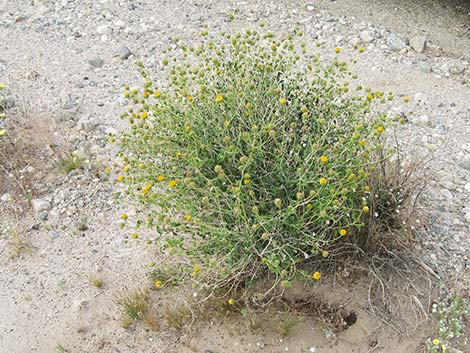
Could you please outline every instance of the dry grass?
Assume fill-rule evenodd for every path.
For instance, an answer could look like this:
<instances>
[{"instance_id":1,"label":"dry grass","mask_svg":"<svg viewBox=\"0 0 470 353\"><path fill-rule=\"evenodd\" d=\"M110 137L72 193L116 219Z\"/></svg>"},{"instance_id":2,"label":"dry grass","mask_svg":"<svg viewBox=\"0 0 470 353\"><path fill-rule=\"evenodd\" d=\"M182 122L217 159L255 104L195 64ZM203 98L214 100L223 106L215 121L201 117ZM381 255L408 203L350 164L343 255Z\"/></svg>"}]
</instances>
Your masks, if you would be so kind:
<instances>
[{"instance_id":1,"label":"dry grass","mask_svg":"<svg viewBox=\"0 0 470 353\"><path fill-rule=\"evenodd\" d=\"M87 276L89 284L93 286L93 287L100 288L103 286L103 280L100 275L94 274L89 274Z\"/></svg>"},{"instance_id":2,"label":"dry grass","mask_svg":"<svg viewBox=\"0 0 470 353\"><path fill-rule=\"evenodd\" d=\"M30 254L32 250L31 244L24 233L20 232L15 229L10 229L8 233L9 233L7 246L9 257L12 259L22 256L24 254Z\"/></svg>"}]
</instances>

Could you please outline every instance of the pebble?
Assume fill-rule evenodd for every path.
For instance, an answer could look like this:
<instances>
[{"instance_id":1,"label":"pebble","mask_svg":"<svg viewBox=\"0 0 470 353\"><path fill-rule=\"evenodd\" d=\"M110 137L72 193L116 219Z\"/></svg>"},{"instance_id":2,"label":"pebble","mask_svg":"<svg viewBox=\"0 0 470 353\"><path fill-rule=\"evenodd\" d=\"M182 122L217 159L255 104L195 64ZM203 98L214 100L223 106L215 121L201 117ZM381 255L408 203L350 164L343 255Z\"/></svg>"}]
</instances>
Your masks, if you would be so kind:
<instances>
[{"instance_id":1,"label":"pebble","mask_svg":"<svg viewBox=\"0 0 470 353\"><path fill-rule=\"evenodd\" d=\"M118 54L121 59L124 60L128 59L132 54L132 52L125 46L121 46L121 47Z\"/></svg>"},{"instance_id":2,"label":"pebble","mask_svg":"<svg viewBox=\"0 0 470 353\"><path fill-rule=\"evenodd\" d=\"M423 116L416 117L411 119L411 122L416 125L423 127L430 125L429 124L429 119L428 115L421 115Z\"/></svg>"},{"instance_id":3,"label":"pebble","mask_svg":"<svg viewBox=\"0 0 470 353\"><path fill-rule=\"evenodd\" d=\"M430 73L431 71L431 65L425 62L419 62L418 65L419 70L424 73Z\"/></svg>"},{"instance_id":4,"label":"pebble","mask_svg":"<svg viewBox=\"0 0 470 353\"><path fill-rule=\"evenodd\" d=\"M44 211L39 214L39 218L43 221L47 221L48 217L48 212Z\"/></svg>"},{"instance_id":5,"label":"pebble","mask_svg":"<svg viewBox=\"0 0 470 353\"><path fill-rule=\"evenodd\" d=\"M470 192L470 183L468 182L467 182L464 187L465 191Z\"/></svg>"},{"instance_id":6,"label":"pebble","mask_svg":"<svg viewBox=\"0 0 470 353\"><path fill-rule=\"evenodd\" d=\"M39 213L43 211L50 209L51 205L49 201L44 199L35 199L31 200L32 209L37 213Z\"/></svg>"},{"instance_id":7,"label":"pebble","mask_svg":"<svg viewBox=\"0 0 470 353\"><path fill-rule=\"evenodd\" d=\"M464 353L464 352L458 349L452 347L448 347L447 349L446 347L446 352L449 353Z\"/></svg>"},{"instance_id":8,"label":"pebble","mask_svg":"<svg viewBox=\"0 0 470 353\"><path fill-rule=\"evenodd\" d=\"M10 201L12 197L11 198L11 194L7 193L3 194L0 198L0 199L2 202L6 202Z\"/></svg>"},{"instance_id":9,"label":"pebble","mask_svg":"<svg viewBox=\"0 0 470 353\"><path fill-rule=\"evenodd\" d=\"M416 36L410 39L410 45L416 52L421 53L423 52L426 45L426 37L424 36Z\"/></svg>"},{"instance_id":10,"label":"pebble","mask_svg":"<svg viewBox=\"0 0 470 353\"><path fill-rule=\"evenodd\" d=\"M88 60L88 63L93 67L97 68L101 68L104 64L104 60L102 58L98 57L93 57Z\"/></svg>"},{"instance_id":11,"label":"pebble","mask_svg":"<svg viewBox=\"0 0 470 353\"><path fill-rule=\"evenodd\" d=\"M387 43L390 49L394 51L400 51L407 48L407 44L406 41L396 34L392 33L389 37Z\"/></svg>"},{"instance_id":12,"label":"pebble","mask_svg":"<svg viewBox=\"0 0 470 353\"><path fill-rule=\"evenodd\" d=\"M470 171L470 160L465 160L458 163L459 168L460 167L468 171Z\"/></svg>"},{"instance_id":13,"label":"pebble","mask_svg":"<svg viewBox=\"0 0 470 353\"><path fill-rule=\"evenodd\" d=\"M97 121L87 115L83 115L78 119L77 124L77 128L79 131L83 131L87 133L91 132L92 131L99 125Z\"/></svg>"},{"instance_id":14,"label":"pebble","mask_svg":"<svg viewBox=\"0 0 470 353\"><path fill-rule=\"evenodd\" d=\"M363 43L369 43L373 41L374 40L374 36L371 31L365 30L360 33L360 38Z\"/></svg>"},{"instance_id":15,"label":"pebble","mask_svg":"<svg viewBox=\"0 0 470 353\"><path fill-rule=\"evenodd\" d=\"M55 231L51 231L50 230L49 235L52 240L58 239L61 235L61 233Z\"/></svg>"}]
</instances>

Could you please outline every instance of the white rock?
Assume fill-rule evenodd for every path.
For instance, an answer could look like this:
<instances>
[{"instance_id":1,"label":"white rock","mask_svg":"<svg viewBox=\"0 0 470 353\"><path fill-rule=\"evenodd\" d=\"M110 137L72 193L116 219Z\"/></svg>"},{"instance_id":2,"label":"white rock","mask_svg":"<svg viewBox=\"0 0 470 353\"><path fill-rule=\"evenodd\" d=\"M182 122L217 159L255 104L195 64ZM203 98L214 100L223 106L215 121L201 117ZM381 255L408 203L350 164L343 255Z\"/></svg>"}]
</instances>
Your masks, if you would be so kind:
<instances>
[{"instance_id":1,"label":"white rock","mask_svg":"<svg viewBox=\"0 0 470 353\"><path fill-rule=\"evenodd\" d=\"M411 122L416 125L421 126L427 126L429 123L429 117L426 115L421 115L423 116L416 117L411 119Z\"/></svg>"},{"instance_id":2,"label":"white rock","mask_svg":"<svg viewBox=\"0 0 470 353\"><path fill-rule=\"evenodd\" d=\"M373 35L370 31L366 30L365 30L360 33L361 42L362 41L364 43L369 43L373 41L374 40L374 36Z\"/></svg>"},{"instance_id":3,"label":"white rock","mask_svg":"<svg viewBox=\"0 0 470 353\"><path fill-rule=\"evenodd\" d=\"M37 213L50 209L51 205L50 202L44 199L34 199L30 201L33 208L33 210Z\"/></svg>"},{"instance_id":4,"label":"white rock","mask_svg":"<svg viewBox=\"0 0 470 353\"><path fill-rule=\"evenodd\" d=\"M410 39L410 45L416 52L421 53L423 52L426 45L426 37L424 36L417 36Z\"/></svg>"}]
</instances>

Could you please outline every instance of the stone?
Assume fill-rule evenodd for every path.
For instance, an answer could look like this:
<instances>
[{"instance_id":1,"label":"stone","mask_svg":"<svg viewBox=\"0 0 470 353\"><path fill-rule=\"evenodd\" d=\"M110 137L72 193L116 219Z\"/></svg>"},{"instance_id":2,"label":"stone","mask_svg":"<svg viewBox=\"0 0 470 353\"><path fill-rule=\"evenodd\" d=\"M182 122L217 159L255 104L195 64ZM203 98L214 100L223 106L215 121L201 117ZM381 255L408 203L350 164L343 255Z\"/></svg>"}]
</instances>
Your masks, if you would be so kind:
<instances>
[{"instance_id":1,"label":"stone","mask_svg":"<svg viewBox=\"0 0 470 353\"><path fill-rule=\"evenodd\" d=\"M96 30L97 34L104 34L109 33L110 30L108 26L106 25L101 25L99 26L98 26Z\"/></svg>"},{"instance_id":2,"label":"stone","mask_svg":"<svg viewBox=\"0 0 470 353\"><path fill-rule=\"evenodd\" d=\"M465 191L470 192L470 182L467 182L464 187Z\"/></svg>"},{"instance_id":3,"label":"stone","mask_svg":"<svg viewBox=\"0 0 470 353\"><path fill-rule=\"evenodd\" d=\"M51 204L48 200L42 199L35 199L31 200L31 205L33 209L36 213L39 213L43 211L50 209L51 205Z\"/></svg>"},{"instance_id":4,"label":"stone","mask_svg":"<svg viewBox=\"0 0 470 353\"><path fill-rule=\"evenodd\" d=\"M125 46L121 46L121 47L118 54L121 59L124 60L128 59L132 54L132 52Z\"/></svg>"},{"instance_id":5,"label":"stone","mask_svg":"<svg viewBox=\"0 0 470 353\"><path fill-rule=\"evenodd\" d=\"M51 231L50 230L49 235L52 240L58 239L61 235L61 233L55 231Z\"/></svg>"},{"instance_id":6,"label":"stone","mask_svg":"<svg viewBox=\"0 0 470 353\"><path fill-rule=\"evenodd\" d=\"M459 168L460 167L465 170L470 171L470 160L465 160L458 163Z\"/></svg>"},{"instance_id":7,"label":"stone","mask_svg":"<svg viewBox=\"0 0 470 353\"><path fill-rule=\"evenodd\" d=\"M410 45L416 52L421 53L424 51L426 44L426 37L424 36L416 36L410 39Z\"/></svg>"},{"instance_id":8,"label":"stone","mask_svg":"<svg viewBox=\"0 0 470 353\"><path fill-rule=\"evenodd\" d=\"M427 115L423 115L421 116L412 118L411 121L413 124L424 127L425 125L426 127L429 123L429 118Z\"/></svg>"},{"instance_id":9,"label":"stone","mask_svg":"<svg viewBox=\"0 0 470 353\"><path fill-rule=\"evenodd\" d=\"M96 56L88 60L88 62L92 67L97 68L101 68L104 64L104 60L101 58Z\"/></svg>"},{"instance_id":10,"label":"stone","mask_svg":"<svg viewBox=\"0 0 470 353\"><path fill-rule=\"evenodd\" d=\"M462 64L455 64L451 66L450 66L448 70L450 74L454 75L458 75L462 74L465 70L465 66Z\"/></svg>"},{"instance_id":11,"label":"stone","mask_svg":"<svg viewBox=\"0 0 470 353\"><path fill-rule=\"evenodd\" d=\"M307 11L311 12L315 10L315 6L312 4L310 3L306 5L306 7Z\"/></svg>"},{"instance_id":12,"label":"stone","mask_svg":"<svg viewBox=\"0 0 470 353\"><path fill-rule=\"evenodd\" d=\"M418 65L419 70L424 73L430 73L431 71L431 65L427 63L423 62L419 62Z\"/></svg>"},{"instance_id":13,"label":"stone","mask_svg":"<svg viewBox=\"0 0 470 353\"><path fill-rule=\"evenodd\" d=\"M392 51L400 51L407 48L407 44L405 39L402 38L396 34L392 33L389 37L387 43L389 47Z\"/></svg>"},{"instance_id":14,"label":"stone","mask_svg":"<svg viewBox=\"0 0 470 353\"><path fill-rule=\"evenodd\" d=\"M77 124L77 128L79 131L83 131L87 133L88 133L94 130L99 124L96 120L97 119L93 119L87 115L83 115L78 119Z\"/></svg>"},{"instance_id":15,"label":"stone","mask_svg":"<svg viewBox=\"0 0 470 353\"><path fill-rule=\"evenodd\" d=\"M11 194L7 193L3 194L0 198L0 201L4 202L8 202L12 199Z\"/></svg>"},{"instance_id":16,"label":"stone","mask_svg":"<svg viewBox=\"0 0 470 353\"><path fill-rule=\"evenodd\" d=\"M43 221L47 221L48 217L48 212L44 211L39 214L39 218Z\"/></svg>"},{"instance_id":17,"label":"stone","mask_svg":"<svg viewBox=\"0 0 470 353\"><path fill-rule=\"evenodd\" d=\"M448 347L447 349L446 347L446 352L449 353L464 353L464 352L458 349L452 347Z\"/></svg>"},{"instance_id":18,"label":"stone","mask_svg":"<svg viewBox=\"0 0 470 353\"><path fill-rule=\"evenodd\" d=\"M374 40L374 36L373 33L367 30L365 30L360 33L361 42L362 41L364 43L369 43L373 41Z\"/></svg>"}]
</instances>

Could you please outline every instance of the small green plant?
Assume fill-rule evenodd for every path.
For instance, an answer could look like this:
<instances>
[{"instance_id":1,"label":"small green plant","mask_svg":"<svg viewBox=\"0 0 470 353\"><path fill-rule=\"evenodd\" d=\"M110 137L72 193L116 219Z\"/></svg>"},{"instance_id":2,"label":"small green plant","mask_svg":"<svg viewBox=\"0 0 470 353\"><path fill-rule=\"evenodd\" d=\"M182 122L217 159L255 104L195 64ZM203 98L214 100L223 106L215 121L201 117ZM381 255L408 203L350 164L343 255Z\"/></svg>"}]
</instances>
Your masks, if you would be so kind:
<instances>
[{"instance_id":1,"label":"small green plant","mask_svg":"<svg viewBox=\"0 0 470 353\"><path fill-rule=\"evenodd\" d=\"M23 254L27 253L31 253L31 245L25 236L25 235L16 230L17 229L10 228L8 232L8 241L9 255L11 259L17 258Z\"/></svg>"},{"instance_id":2,"label":"small green plant","mask_svg":"<svg viewBox=\"0 0 470 353\"><path fill-rule=\"evenodd\" d=\"M279 323L277 327L278 332L281 336L286 337L290 336L297 325L301 322L301 318L298 317L288 316L279 321Z\"/></svg>"},{"instance_id":3,"label":"small green plant","mask_svg":"<svg viewBox=\"0 0 470 353\"><path fill-rule=\"evenodd\" d=\"M136 289L132 290L126 290L121 293L116 297L114 301L118 308L121 313L121 322L122 326L126 328L130 326L134 321L141 320L148 309L148 299L149 299L147 291L142 289Z\"/></svg>"},{"instance_id":4,"label":"small green plant","mask_svg":"<svg viewBox=\"0 0 470 353\"><path fill-rule=\"evenodd\" d=\"M328 256L328 250L346 241L368 244L372 236L383 234L390 227L400 227L402 222L388 222L406 202L406 196L395 194L400 188L387 189L388 184L376 179L387 174L388 163L395 150L387 148L384 132L392 122L377 107L393 99L393 95L350 84L358 77L349 71L339 48L334 49L336 57L330 65L321 64L318 55L308 55L299 30L277 39L271 32L261 34L254 30L236 34L222 33L220 37L207 39L207 31L202 32L204 43L198 46L177 44L182 53L167 50L162 61L164 82L159 85L150 79L142 64L137 63L145 80L142 89L123 87L130 106L121 116L129 121L130 129L119 138L109 136L110 142L119 141L123 167L116 180L128 185L127 193L145 205L145 217L135 220L136 227L149 226L162 235L160 242L169 258L185 264L178 275L178 282L191 281L210 292L221 288L242 286L246 289L261 276L269 274L275 288L286 289L297 276L319 282L321 276L318 269L311 270L306 265L312 260ZM153 279L161 284L165 281L156 274ZM129 221L127 214L122 214L123 224ZM383 200L373 195L384 195Z\"/></svg>"},{"instance_id":5,"label":"small green plant","mask_svg":"<svg viewBox=\"0 0 470 353\"><path fill-rule=\"evenodd\" d=\"M57 168L62 172L66 174L70 173L72 171L83 167L84 163L86 160L85 156L80 155L79 151L75 150L76 151L68 151L63 154L58 160L56 163Z\"/></svg>"},{"instance_id":6,"label":"small green plant","mask_svg":"<svg viewBox=\"0 0 470 353\"><path fill-rule=\"evenodd\" d=\"M450 347L465 348L469 346L470 340L468 323L470 319L470 306L461 296L449 296L443 300L433 304L432 308L432 312L437 319L438 327L436 334L427 340L427 351L430 353L446 352Z\"/></svg>"},{"instance_id":7,"label":"small green plant","mask_svg":"<svg viewBox=\"0 0 470 353\"><path fill-rule=\"evenodd\" d=\"M89 282L93 287L100 288L103 286L103 279L97 275L89 274L87 277Z\"/></svg>"},{"instance_id":8,"label":"small green plant","mask_svg":"<svg viewBox=\"0 0 470 353\"><path fill-rule=\"evenodd\" d=\"M64 347L64 346L59 343L55 346L57 347L55 348L58 353L66 353L67 351Z\"/></svg>"}]
</instances>

